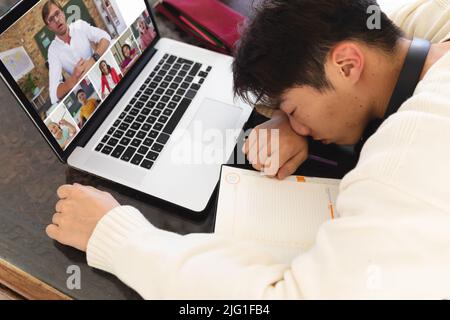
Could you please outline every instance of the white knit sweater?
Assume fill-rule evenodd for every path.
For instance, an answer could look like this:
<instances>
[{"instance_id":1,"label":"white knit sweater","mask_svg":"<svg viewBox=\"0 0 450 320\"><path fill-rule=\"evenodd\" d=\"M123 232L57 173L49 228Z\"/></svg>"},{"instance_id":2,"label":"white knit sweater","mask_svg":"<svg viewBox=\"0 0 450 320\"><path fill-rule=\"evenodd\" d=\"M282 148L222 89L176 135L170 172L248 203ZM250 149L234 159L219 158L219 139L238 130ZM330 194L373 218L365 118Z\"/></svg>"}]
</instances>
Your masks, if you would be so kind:
<instances>
[{"instance_id":1,"label":"white knit sweater","mask_svg":"<svg viewBox=\"0 0 450 320\"><path fill-rule=\"evenodd\" d=\"M434 65L417 88L414 96L401 107L400 111L388 119L364 147L359 164L342 182L337 208L342 218L327 223L320 229L315 246L310 251L301 254L289 265L279 264L257 243L241 242L213 235L196 234L182 236L160 230L153 226L133 207L121 207L112 211L101 220L89 242L87 256L89 265L112 273L147 299L254 299L265 298L274 299L409 298L450 299L450 150L448 141L450 137L450 52ZM410 35L427 38L435 42L450 39L450 0L420 1L395 13L392 18Z\"/></svg>"}]
</instances>

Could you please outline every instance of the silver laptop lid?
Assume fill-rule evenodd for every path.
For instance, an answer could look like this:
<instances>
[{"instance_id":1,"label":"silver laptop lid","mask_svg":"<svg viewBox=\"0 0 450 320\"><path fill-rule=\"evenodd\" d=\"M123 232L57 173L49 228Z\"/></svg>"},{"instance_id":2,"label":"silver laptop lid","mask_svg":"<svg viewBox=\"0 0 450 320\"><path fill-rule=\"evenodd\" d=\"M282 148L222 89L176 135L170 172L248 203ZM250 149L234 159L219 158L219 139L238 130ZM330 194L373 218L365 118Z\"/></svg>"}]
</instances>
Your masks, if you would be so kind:
<instances>
[{"instance_id":1,"label":"silver laptop lid","mask_svg":"<svg viewBox=\"0 0 450 320\"><path fill-rule=\"evenodd\" d=\"M117 100L138 72L139 66L152 50L159 37L158 31L148 2L144 0L71 0L67 1L45 0L27 1L18 2L0 21L0 69L2 77L6 83L57 155L64 161L85 133L99 125L94 123L104 110L113 108Z\"/></svg>"}]
</instances>

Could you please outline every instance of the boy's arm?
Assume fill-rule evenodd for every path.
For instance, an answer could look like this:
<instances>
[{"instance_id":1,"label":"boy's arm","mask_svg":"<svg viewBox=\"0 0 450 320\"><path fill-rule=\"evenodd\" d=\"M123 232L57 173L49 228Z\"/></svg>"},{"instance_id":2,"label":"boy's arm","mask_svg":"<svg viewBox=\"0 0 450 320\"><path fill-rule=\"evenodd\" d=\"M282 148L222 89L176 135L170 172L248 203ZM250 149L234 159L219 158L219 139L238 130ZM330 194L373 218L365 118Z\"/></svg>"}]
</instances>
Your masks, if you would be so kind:
<instances>
[{"instance_id":1,"label":"boy's arm","mask_svg":"<svg viewBox=\"0 0 450 320\"><path fill-rule=\"evenodd\" d=\"M443 42L450 39L450 2L446 0L419 0L404 6L389 16L394 22L394 23L402 29L408 38L418 37L430 40L433 43Z\"/></svg>"},{"instance_id":2,"label":"boy's arm","mask_svg":"<svg viewBox=\"0 0 450 320\"><path fill-rule=\"evenodd\" d=\"M438 245L434 250L430 245L435 237L448 233L443 224L442 230L432 229L428 235L417 236L420 231L414 223L404 225L411 215L410 211L400 209L403 204L417 201L395 189L372 181L364 181L343 192L340 209L355 215L327 223L320 230L314 248L300 255L289 264L282 264L273 256L264 243L239 241L210 234L194 234L182 236L155 228L133 207L116 207L99 222L88 244L87 257L90 266L112 273L146 299L331 299L416 298L429 291L429 297L442 298L440 290L428 291L441 280L435 279L423 265L431 260L423 260L423 255L443 258ZM393 202L391 210L386 210L385 202ZM440 216L430 212L428 219L435 219ZM418 203L419 210L428 211Z\"/></svg>"}]
</instances>

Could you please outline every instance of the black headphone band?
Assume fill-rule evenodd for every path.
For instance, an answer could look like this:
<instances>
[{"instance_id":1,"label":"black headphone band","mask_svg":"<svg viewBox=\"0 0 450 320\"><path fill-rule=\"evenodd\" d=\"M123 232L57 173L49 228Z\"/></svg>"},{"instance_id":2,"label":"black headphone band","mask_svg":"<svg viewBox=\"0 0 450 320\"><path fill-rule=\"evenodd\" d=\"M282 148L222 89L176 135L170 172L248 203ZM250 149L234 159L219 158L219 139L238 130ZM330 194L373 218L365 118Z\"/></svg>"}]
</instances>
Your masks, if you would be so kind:
<instances>
[{"instance_id":1,"label":"black headphone band","mask_svg":"<svg viewBox=\"0 0 450 320\"><path fill-rule=\"evenodd\" d=\"M431 47L431 43L425 39L414 38L412 41L401 72L387 109L383 119L378 119L374 120L369 124L364 133L359 144L355 148L355 152L359 154L364 144L376 131L385 120L393 114L397 112L404 102L413 96L415 90L419 82L427 58Z\"/></svg>"},{"instance_id":2,"label":"black headphone band","mask_svg":"<svg viewBox=\"0 0 450 320\"><path fill-rule=\"evenodd\" d=\"M398 110L405 101L412 97L417 86L432 44L425 39L414 38L412 42L406 58L396 86L383 120L385 120L390 116L398 111Z\"/></svg>"}]
</instances>

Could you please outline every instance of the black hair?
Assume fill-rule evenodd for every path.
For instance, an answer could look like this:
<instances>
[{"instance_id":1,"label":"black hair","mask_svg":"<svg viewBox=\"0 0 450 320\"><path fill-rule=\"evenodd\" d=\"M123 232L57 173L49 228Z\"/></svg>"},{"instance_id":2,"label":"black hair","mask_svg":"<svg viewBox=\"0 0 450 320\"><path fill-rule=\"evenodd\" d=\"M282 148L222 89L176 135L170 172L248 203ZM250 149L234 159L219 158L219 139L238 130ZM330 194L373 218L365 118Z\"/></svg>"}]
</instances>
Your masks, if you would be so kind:
<instances>
[{"instance_id":1,"label":"black hair","mask_svg":"<svg viewBox=\"0 0 450 320\"><path fill-rule=\"evenodd\" d=\"M123 49L126 48L128 48L131 52L131 46L127 44L124 44L122 47L122 54L125 56L123 52Z\"/></svg>"},{"instance_id":2,"label":"black hair","mask_svg":"<svg viewBox=\"0 0 450 320\"><path fill-rule=\"evenodd\" d=\"M331 49L338 43L345 40L354 40L384 51L388 53L393 53L397 46L398 41L403 35L402 31L383 13L381 13L381 28L371 30L368 26L368 9L378 3L374 0L265 0L256 9L255 14L248 24L237 46L233 67L234 75L234 93L251 103L258 102L266 103L273 106L278 106L281 96L289 89L298 86L310 86L320 91L332 89L332 85L327 78L325 72L326 59Z\"/></svg>"},{"instance_id":3,"label":"black hair","mask_svg":"<svg viewBox=\"0 0 450 320\"><path fill-rule=\"evenodd\" d=\"M105 63L107 67L109 73L111 73L111 67L105 60L101 60L103 61L100 61L99 66L100 70L103 75L106 75L103 71L101 67L102 64Z\"/></svg>"},{"instance_id":4,"label":"black hair","mask_svg":"<svg viewBox=\"0 0 450 320\"><path fill-rule=\"evenodd\" d=\"M63 9L62 7L57 0L48 0L44 5L42 9L42 18L45 24L47 25L47 21L50 10L51 5L55 5L56 6L61 10L63 11Z\"/></svg>"},{"instance_id":5,"label":"black hair","mask_svg":"<svg viewBox=\"0 0 450 320\"><path fill-rule=\"evenodd\" d=\"M80 93L85 93L86 94L85 90L81 89L79 89L76 94L77 100Z\"/></svg>"}]
</instances>

